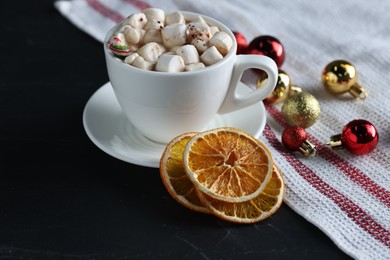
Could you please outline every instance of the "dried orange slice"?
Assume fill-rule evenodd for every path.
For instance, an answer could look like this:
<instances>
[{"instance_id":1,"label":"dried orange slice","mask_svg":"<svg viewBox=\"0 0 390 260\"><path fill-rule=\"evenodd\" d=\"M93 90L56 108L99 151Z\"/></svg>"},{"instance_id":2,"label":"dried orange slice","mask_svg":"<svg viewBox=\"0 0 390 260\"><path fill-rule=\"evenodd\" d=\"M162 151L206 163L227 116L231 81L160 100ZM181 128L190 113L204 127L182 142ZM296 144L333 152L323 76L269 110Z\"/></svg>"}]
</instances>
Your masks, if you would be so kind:
<instances>
[{"instance_id":1,"label":"dried orange slice","mask_svg":"<svg viewBox=\"0 0 390 260\"><path fill-rule=\"evenodd\" d=\"M160 175L166 188L173 198L180 203L190 209L204 213L209 213L209 211L201 202L198 197L193 184L188 178L185 172L183 162L183 153L188 142L196 133L185 133L178 136L171 141L166 147L160 160Z\"/></svg>"},{"instance_id":2,"label":"dried orange slice","mask_svg":"<svg viewBox=\"0 0 390 260\"><path fill-rule=\"evenodd\" d=\"M188 143L184 152L183 157L184 167L189 178L198 190L215 199L230 202L241 202L249 200L257 196L263 191L271 177L273 162L271 154L267 147L256 138L240 129L234 128L224 127L210 130L199 133L193 136Z\"/></svg>"},{"instance_id":3,"label":"dried orange slice","mask_svg":"<svg viewBox=\"0 0 390 260\"><path fill-rule=\"evenodd\" d=\"M237 203L224 202L213 198L199 191L198 192L198 196L205 206L210 209L211 213L222 219L236 223L253 223L258 222L267 218L276 212L276 211L281 205L283 200L285 188L283 176L278 168L274 165L271 179L262 193L256 197L248 201Z\"/></svg>"}]
</instances>

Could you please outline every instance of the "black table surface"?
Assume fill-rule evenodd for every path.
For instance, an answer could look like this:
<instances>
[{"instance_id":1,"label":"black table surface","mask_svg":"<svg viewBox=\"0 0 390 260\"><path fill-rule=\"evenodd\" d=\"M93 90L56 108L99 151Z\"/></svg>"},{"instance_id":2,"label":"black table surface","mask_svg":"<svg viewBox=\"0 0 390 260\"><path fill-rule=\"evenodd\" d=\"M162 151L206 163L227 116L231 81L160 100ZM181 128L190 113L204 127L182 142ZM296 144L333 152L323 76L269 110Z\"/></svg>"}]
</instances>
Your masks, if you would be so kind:
<instances>
[{"instance_id":1,"label":"black table surface","mask_svg":"<svg viewBox=\"0 0 390 260\"><path fill-rule=\"evenodd\" d=\"M51 0L34 1L0 1L0 25L2 37L0 44L0 117L0 259L9 259L183 259L345 259L349 258L321 231L284 204L273 216L257 224L237 225L220 220L213 216L194 212L178 204L168 193L162 183L158 169L143 167L124 162L108 155L95 146L85 133L82 122L82 113L87 101L96 90L108 81L103 52L101 44L74 26L55 9Z\"/></svg>"}]
</instances>

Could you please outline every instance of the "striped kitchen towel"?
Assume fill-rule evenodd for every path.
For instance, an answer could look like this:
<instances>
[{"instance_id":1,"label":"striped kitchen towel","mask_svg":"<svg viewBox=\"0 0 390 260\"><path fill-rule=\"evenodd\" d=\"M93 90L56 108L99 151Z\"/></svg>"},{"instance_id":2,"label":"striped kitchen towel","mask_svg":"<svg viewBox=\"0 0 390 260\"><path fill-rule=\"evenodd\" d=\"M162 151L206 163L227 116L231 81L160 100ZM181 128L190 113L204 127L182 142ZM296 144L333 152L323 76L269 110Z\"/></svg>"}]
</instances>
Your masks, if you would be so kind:
<instances>
[{"instance_id":1,"label":"striped kitchen towel","mask_svg":"<svg viewBox=\"0 0 390 260\"><path fill-rule=\"evenodd\" d=\"M179 10L192 11L207 15L223 22L233 30L241 32L249 41L258 35L271 35L277 38L285 45L286 59L282 67L290 76L293 84L299 86L316 97L321 105L321 115L315 124L307 129L310 139L317 147L318 153L316 157L308 159L299 154L287 151L280 142L281 134L286 126L281 113L281 105L267 105L267 125L260 139L270 148L276 163L284 174L286 185L285 203L328 235L344 252L357 259L390 259L390 86L390 26L390 2L378 0L310 1L220 0L216 1L202 0L193 1L177 0L75 0L55 2L56 8L75 25L99 41L103 41L105 35L110 28L130 14L148 7L158 7L168 12ZM341 133L343 126L352 120L357 118L366 119L375 125L379 133L379 142L377 148L367 155L359 156L353 155L344 150L333 151L324 145L331 135ZM357 100L347 95L333 96L324 89L321 82L321 73L326 64L337 59L344 59L353 63L358 71L360 84L364 86L369 96L364 100ZM254 88L256 80L255 75L251 75L244 81L253 83Z\"/></svg>"}]
</instances>

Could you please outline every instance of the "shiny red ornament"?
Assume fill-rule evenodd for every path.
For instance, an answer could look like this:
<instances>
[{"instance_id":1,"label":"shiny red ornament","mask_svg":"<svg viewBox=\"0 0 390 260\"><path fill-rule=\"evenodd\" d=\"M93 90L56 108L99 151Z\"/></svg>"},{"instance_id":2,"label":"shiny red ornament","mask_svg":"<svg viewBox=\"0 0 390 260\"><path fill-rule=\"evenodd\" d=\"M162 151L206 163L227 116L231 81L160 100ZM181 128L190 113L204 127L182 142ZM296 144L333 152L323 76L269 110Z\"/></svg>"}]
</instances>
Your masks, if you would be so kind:
<instances>
[{"instance_id":1,"label":"shiny red ornament","mask_svg":"<svg viewBox=\"0 0 390 260\"><path fill-rule=\"evenodd\" d=\"M256 38L252 40L249 44L247 48L247 54L256 54L268 56L270 58L274 60L278 67L279 68L281 67L283 63L285 58L285 54L284 47L280 41L274 37L272 36L267 35L263 35Z\"/></svg>"},{"instance_id":2,"label":"shiny red ornament","mask_svg":"<svg viewBox=\"0 0 390 260\"><path fill-rule=\"evenodd\" d=\"M248 43L244 35L238 32L233 32L234 35L236 39L237 43L237 50L236 54L246 54L248 45Z\"/></svg>"},{"instance_id":3,"label":"shiny red ornament","mask_svg":"<svg viewBox=\"0 0 390 260\"><path fill-rule=\"evenodd\" d=\"M337 148L342 147L346 149L353 154L358 155L363 155L368 153L372 151L377 145L379 138L377 130L373 124L366 120L361 119L357 119L350 122L346 125L344 127L341 134L331 136L330 140L327 144L333 148Z\"/></svg>"},{"instance_id":4,"label":"shiny red ornament","mask_svg":"<svg viewBox=\"0 0 390 260\"><path fill-rule=\"evenodd\" d=\"M292 151L298 151L305 156L314 156L316 153L316 149L314 145L307 140L307 134L304 128L300 127L289 127L284 130L282 134L282 142L284 146L288 149Z\"/></svg>"}]
</instances>

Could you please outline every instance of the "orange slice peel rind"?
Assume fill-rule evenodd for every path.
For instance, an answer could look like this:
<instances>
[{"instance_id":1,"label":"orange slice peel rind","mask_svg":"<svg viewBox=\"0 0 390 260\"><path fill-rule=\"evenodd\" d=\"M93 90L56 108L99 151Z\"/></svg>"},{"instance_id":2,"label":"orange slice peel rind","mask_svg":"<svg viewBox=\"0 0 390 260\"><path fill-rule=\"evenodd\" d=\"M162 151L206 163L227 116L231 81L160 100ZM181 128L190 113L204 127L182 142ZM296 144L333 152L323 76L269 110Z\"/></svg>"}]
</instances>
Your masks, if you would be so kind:
<instances>
[{"instance_id":1,"label":"orange slice peel rind","mask_svg":"<svg viewBox=\"0 0 390 260\"><path fill-rule=\"evenodd\" d=\"M262 193L250 200L237 203L233 203L217 200L199 191L197 191L199 197L203 204L210 210L212 214L224 220L235 223L247 224L259 222L271 216L278 210L282 203L285 191L285 186L283 176L279 169L274 165L272 176L270 181Z\"/></svg>"},{"instance_id":2,"label":"orange slice peel rind","mask_svg":"<svg viewBox=\"0 0 390 260\"><path fill-rule=\"evenodd\" d=\"M172 197L178 202L184 206L192 210L203 213L209 213L209 211L200 201L193 184L188 178L185 172L182 158L185 147L188 142L196 133L191 132L189 133L185 133L174 138L166 147L160 160L160 175L164 185Z\"/></svg>"},{"instance_id":3,"label":"orange slice peel rind","mask_svg":"<svg viewBox=\"0 0 390 260\"><path fill-rule=\"evenodd\" d=\"M271 154L267 147L257 139L249 134L237 128L223 127L202 132L195 135L190 139L186 146L183 156L184 167L188 177L197 189L203 193L215 199L227 202L241 202L250 200L257 196L264 190L272 175L272 168L273 162Z\"/></svg>"},{"instance_id":4,"label":"orange slice peel rind","mask_svg":"<svg viewBox=\"0 0 390 260\"><path fill-rule=\"evenodd\" d=\"M198 133L194 132L185 133L174 138L166 147L160 160L160 175L167 190L175 200L189 209L203 213L211 213L219 218L230 222L242 224L255 223L263 220L274 214L282 204L285 192L285 187L283 175L272 159L270 151L260 140L237 128L223 127Z\"/></svg>"}]
</instances>

